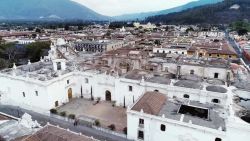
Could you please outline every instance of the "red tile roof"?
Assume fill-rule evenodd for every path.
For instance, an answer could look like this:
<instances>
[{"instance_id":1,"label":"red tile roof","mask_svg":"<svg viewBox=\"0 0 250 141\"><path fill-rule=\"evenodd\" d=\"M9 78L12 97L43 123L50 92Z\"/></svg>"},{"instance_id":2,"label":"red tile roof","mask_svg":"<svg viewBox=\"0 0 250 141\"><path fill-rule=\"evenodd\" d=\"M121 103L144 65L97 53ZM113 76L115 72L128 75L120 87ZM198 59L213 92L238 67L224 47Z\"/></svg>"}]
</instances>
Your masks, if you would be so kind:
<instances>
[{"instance_id":1,"label":"red tile roof","mask_svg":"<svg viewBox=\"0 0 250 141\"><path fill-rule=\"evenodd\" d=\"M144 113L155 115L158 115L160 111L165 103L167 99L165 95L158 92L146 92L141 98L132 108L132 110L134 110L140 112L141 110L142 109Z\"/></svg>"},{"instance_id":2,"label":"red tile roof","mask_svg":"<svg viewBox=\"0 0 250 141\"><path fill-rule=\"evenodd\" d=\"M0 115L0 120L9 120L12 119L3 115Z\"/></svg>"},{"instance_id":3,"label":"red tile roof","mask_svg":"<svg viewBox=\"0 0 250 141\"><path fill-rule=\"evenodd\" d=\"M35 134L22 137L14 140L15 141L98 141L94 139L86 136L81 135L68 131L64 129L59 128L51 125L48 125L43 128L35 133Z\"/></svg>"}]
</instances>

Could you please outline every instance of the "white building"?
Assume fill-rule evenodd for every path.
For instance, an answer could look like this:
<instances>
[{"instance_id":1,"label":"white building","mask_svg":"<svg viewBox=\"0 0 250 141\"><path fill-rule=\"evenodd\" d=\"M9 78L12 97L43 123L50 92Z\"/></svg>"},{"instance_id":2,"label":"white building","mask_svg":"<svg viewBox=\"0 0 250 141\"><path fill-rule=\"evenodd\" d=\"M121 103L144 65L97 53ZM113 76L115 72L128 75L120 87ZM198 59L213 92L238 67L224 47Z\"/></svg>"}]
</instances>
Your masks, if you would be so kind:
<instances>
[{"instance_id":1,"label":"white building","mask_svg":"<svg viewBox=\"0 0 250 141\"><path fill-rule=\"evenodd\" d=\"M185 46L181 46L175 45L177 46L162 47L157 47L153 48L153 53L158 54L176 54L183 55L187 55L187 49L190 47Z\"/></svg>"},{"instance_id":2,"label":"white building","mask_svg":"<svg viewBox=\"0 0 250 141\"><path fill-rule=\"evenodd\" d=\"M101 52L115 50L124 46L124 42L123 41L113 40L105 40L93 41L89 41L85 40L87 41L83 41L77 42L75 44L75 49L78 51L96 52Z\"/></svg>"},{"instance_id":3,"label":"white building","mask_svg":"<svg viewBox=\"0 0 250 141\"><path fill-rule=\"evenodd\" d=\"M156 25L150 23L150 22L146 24L140 24L139 22L136 22L132 24L137 28L140 28L141 27L145 29L152 29L156 28Z\"/></svg>"},{"instance_id":4,"label":"white building","mask_svg":"<svg viewBox=\"0 0 250 141\"><path fill-rule=\"evenodd\" d=\"M30 44L35 42L35 40L34 39L22 38L16 38L10 37L12 38L7 37L9 38L5 38L3 39L7 42L17 42L19 44L25 45Z\"/></svg>"},{"instance_id":5,"label":"white building","mask_svg":"<svg viewBox=\"0 0 250 141\"><path fill-rule=\"evenodd\" d=\"M68 102L73 98L79 97L90 98L105 100L108 101L116 101L116 105L127 106L133 104L141 95L147 91L152 91L156 90L165 93L171 96L181 97L188 92L190 99L197 101L205 101L211 103L213 99L217 99L218 103L226 103L226 88L218 87L220 94L207 89L207 86L212 85L210 79L215 78L223 81L227 81L227 79L231 74L227 67L215 67L206 65L205 67L197 64L193 64L184 60L187 64L182 63L181 65L171 62L165 61L160 68L157 75L152 72L142 71L144 70L125 72L121 75L122 69L121 67L118 71L116 67L107 70L104 64L104 68L96 68L91 65L82 65L86 60L86 58L73 58L72 60L56 59L60 56L67 53L58 52L58 47L67 45L63 40L58 40L52 44L47 59L41 59L41 61L36 63L28 63L27 65L16 67L15 65L10 69L5 69L0 72L0 80L2 83L0 90L1 95L0 102L12 104L31 109L39 109L43 111L47 111L52 108L56 107ZM202 84L196 80L196 76L203 78L207 78L208 83ZM195 81L176 80L172 78L170 74L174 74L179 78L190 79ZM118 60L112 64L112 59L107 61L111 62L106 65L112 66L118 63ZM133 66L128 66L132 69L140 69L138 64ZM149 60L150 63L155 61Z\"/></svg>"},{"instance_id":6,"label":"white building","mask_svg":"<svg viewBox=\"0 0 250 141\"><path fill-rule=\"evenodd\" d=\"M117 105L128 107L128 138L134 140L159 141L168 139L172 141L192 140L211 141L232 141L237 139L244 141L249 138L250 127L236 116L232 106L233 102L232 86L228 87L224 84L231 78L231 73L227 66L222 66L217 60L216 63L184 59L179 63L171 61L159 62L150 59L146 60L150 63L154 62L161 67L156 71L137 70L134 65L131 71L122 73L112 60L108 60L110 67L104 66L93 65L93 60L97 59L92 56L92 60L82 54L72 60L58 59L61 54L58 50L59 45L66 46L65 42L57 39L57 43L53 44L47 60L42 59L38 62L16 67L15 65L11 68L0 71L0 80L1 84L0 91L0 103L18 106L38 112L47 112L51 109L62 105L68 102L74 98L88 98L99 99L109 101L116 101ZM199 111L193 117L187 114L193 111ZM139 52L130 52L135 57ZM171 77L174 73L178 79ZM198 80L201 78L205 79L204 81ZM146 93L149 91L155 91L151 93ZM180 111L183 107L185 109Z\"/></svg>"},{"instance_id":7,"label":"white building","mask_svg":"<svg viewBox=\"0 0 250 141\"><path fill-rule=\"evenodd\" d=\"M163 76L152 76L152 74L141 73L143 74L133 72L122 76L107 74L106 72L102 72L91 70L78 70L74 64L66 63L64 59L58 59L51 62L39 62L15 68L4 70L0 73L0 81L3 82L0 89L1 95L1 102L17 105L26 108L47 111L52 108L56 107L68 102L73 98L78 97L90 98L92 97L96 99L101 97L101 100L112 101L116 101L117 105L126 106L130 105L144 93L147 91L152 91L156 90L165 93L172 97L174 96L181 97L188 92L190 99L198 101L203 101L212 103L215 98L217 102L224 105L227 99L226 88L222 88L225 86L218 86L221 91L213 91L214 88L209 88L210 84L203 85L198 82L194 82L190 81L191 86L184 81L179 81Z\"/></svg>"},{"instance_id":8,"label":"white building","mask_svg":"<svg viewBox=\"0 0 250 141\"><path fill-rule=\"evenodd\" d=\"M234 140L248 141L250 136L250 125L237 117L234 117L234 114L231 110L229 105L222 107L218 105L205 103L201 104L200 102L193 101L188 98L172 98L164 94L156 92L147 92L134 104L127 110L128 139L139 141L164 141L167 139L173 141L236 141Z\"/></svg>"}]
</instances>

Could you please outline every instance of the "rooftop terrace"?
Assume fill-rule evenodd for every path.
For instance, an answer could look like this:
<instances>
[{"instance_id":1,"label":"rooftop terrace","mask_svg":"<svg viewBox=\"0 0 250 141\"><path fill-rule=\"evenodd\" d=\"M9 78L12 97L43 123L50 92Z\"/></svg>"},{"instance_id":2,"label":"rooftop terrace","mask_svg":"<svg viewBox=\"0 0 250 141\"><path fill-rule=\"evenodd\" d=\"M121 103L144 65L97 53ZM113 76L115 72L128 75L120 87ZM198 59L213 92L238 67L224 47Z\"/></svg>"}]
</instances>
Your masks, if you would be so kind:
<instances>
[{"instance_id":1,"label":"rooftop terrace","mask_svg":"<svg viewBox=\"0 0 250 141\"><path fill-rule=\"evenodd\" d=\"M198 102L194 101L187 101L180 99L168 99L165 95L158 92L148 92L144 94L144 95L131 109L140 112L142 108L144 113L151 114L151 115L160 116L165 115L165 118L192 124L204 127L215 129L220 129L223 131L227 130L226 129L224 116L225 112L225 109L216 105L205 103L207 104L202 104ZM192 112L190 112L190 107Z\"/></svg>"},{"instance_id":2,"label":"rooftop terrace","mask_svg":"<svg viewBox=\"0 0 250 141\"><path fill-rule=\"evenodd\" d=\"M37 63L33 63L26 65L20 66L15 69L15 68L6 69L1 71L0 72L4 74L19 76L27 78L30 78L42 81L50 80L59 76L60 75L66 74L73 71L74 69L74 67L72 67L72 63L67 63L66 66L67 64L66 70L63 70L59 72L55 72L53 69L53 65L52 62L35 62Z\"/></svg>"}]
</instances>

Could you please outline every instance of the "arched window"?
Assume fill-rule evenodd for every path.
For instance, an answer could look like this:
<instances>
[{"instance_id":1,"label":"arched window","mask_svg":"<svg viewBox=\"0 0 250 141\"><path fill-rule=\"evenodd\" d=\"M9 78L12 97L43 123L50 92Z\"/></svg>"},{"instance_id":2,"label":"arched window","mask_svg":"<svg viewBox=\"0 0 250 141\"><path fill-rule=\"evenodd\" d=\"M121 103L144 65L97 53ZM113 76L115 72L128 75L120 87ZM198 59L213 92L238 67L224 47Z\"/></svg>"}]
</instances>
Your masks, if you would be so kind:
<instances>
[{"instance_id":1,"label":"arched window","mask_svg":"<svg viewBox=\"0 0 250 141\"><path fill-rule=\"evenodd\" d=\"M105 96L106 101L111 101L112 100L111 96L112 98L111 93L108 89L107 91L106 89Z\"/></svg>"},{"instance_id":2,"label":"arched window","mask_svg":"<svg viewBox=\"0 0 250 141\"><path fill-rule=\"evenodd\" d=\"M183 97L188 99L190 96L188 94L184 94Z\"/></svg>"},{"instance_id":3,"label":"arched window","mask_svg":"<svg viewBox=\"0 0 250 141\"><path fill-rule=\"evenodd\" d=\"M215 141L222 141L222 139L220 138L216 138Z\"/></svg>"},{"instance_id":4,"label":"arched window","mask_svg":"<svg viewBox=\"0 0 250 141\"><path fill-rule=\"evenodd\" d=\"M212 99L212 102L215 103L220 103L220 100L218 99Z\"/></svg>"}]
</instances>

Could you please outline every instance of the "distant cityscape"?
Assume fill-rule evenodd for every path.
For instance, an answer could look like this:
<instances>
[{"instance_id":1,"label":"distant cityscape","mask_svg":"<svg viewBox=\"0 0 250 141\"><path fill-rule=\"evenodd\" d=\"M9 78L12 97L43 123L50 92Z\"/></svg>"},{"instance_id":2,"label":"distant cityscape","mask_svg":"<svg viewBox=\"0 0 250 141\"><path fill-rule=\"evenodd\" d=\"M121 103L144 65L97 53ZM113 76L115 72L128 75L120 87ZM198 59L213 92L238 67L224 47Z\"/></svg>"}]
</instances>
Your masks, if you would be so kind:
<instances>
[{"instance_id":1,"label":"distant cityscape","mask_svg":"<svg viewBox=\"0 0 250 141\"><path fill-rule=\"evenodd\" d=\"M53 10L62 13L61 8L67 5L76 9L68 15L54 15L37 19L36 10L27 18L18 10L13 17L11 12L6 12L5 7L0 5L0 121L0 141L167 141L248 141L250 136L250 17L249 12L250 1L244 0L220 0L212 1L202 0L191 2L182 6L162 11L145 13L142 15L138 13L113 17L103 16L89 10L84 20L74 16L74 12L85 7L68 0L62 0L59 6ZM26 7L38 1L26 0L31 2ZM4 0L5 4L10 4Z\"/></svg>"}]
</instances>

